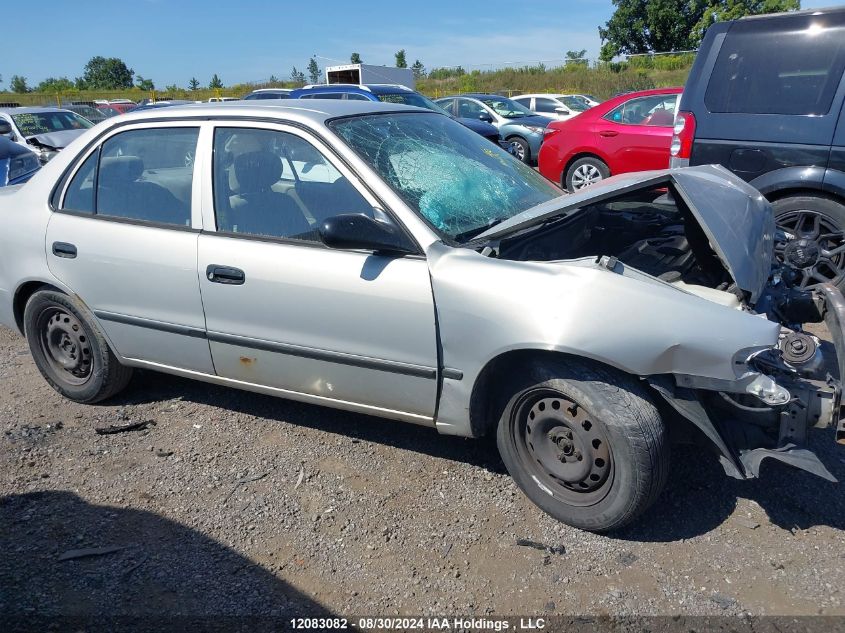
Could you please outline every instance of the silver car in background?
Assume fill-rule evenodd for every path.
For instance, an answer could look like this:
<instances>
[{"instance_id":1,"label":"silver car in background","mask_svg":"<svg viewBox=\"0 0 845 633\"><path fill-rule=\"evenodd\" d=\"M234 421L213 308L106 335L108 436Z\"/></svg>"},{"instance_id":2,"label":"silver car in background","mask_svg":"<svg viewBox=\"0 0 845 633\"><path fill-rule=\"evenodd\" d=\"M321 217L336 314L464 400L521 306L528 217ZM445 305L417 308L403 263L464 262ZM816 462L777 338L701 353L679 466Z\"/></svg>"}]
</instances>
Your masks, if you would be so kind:
<instances>
[{"instance_id":1,"label":"silver car in background","mask_svg":"<svg viewBox=\"0 0 845 633\"><path fill-rule=\"evenodd\" d=\"M442 433L475 437L495 432L503 462L526 495L554 518L582 528L606 532L631 522L657 498L669 472L669 429L698 429L731 477L756 478L763 459L777 459L831 479L826 467L806 447L809 427L837 425L837 438L845 439L839 415L840 383L825 374L818 339L802 330L801 322L826 319L842 363L845 300L832 286L805 287L773 258L774 228L770 206L753 188L718 167L623 175L568 196L531 169L447 116L410 107L364 101L289 101L271 106L249 103L178 106L109 120L83 135L23 186L0 190L0 322L25 334L38 370L59 393L77 402L96 402L117 395L130 381L133 368L145 368L229 386L433 427Z\"/></svg>"},{"instance_id":2,"label":"silver car in background","mask_svg":"<svg viewBox=\"0 0 845 633\"><path fill-rule=\"evenodd\" d=\"M69 110L52 107L17 107L15 108L0 108L0 124L7 123L9 127L7 132L4 125L2 132L8 139L36 153L43 164L49 161L61 150L94 124L82 116Z\"/></svg>"}]
</instances>

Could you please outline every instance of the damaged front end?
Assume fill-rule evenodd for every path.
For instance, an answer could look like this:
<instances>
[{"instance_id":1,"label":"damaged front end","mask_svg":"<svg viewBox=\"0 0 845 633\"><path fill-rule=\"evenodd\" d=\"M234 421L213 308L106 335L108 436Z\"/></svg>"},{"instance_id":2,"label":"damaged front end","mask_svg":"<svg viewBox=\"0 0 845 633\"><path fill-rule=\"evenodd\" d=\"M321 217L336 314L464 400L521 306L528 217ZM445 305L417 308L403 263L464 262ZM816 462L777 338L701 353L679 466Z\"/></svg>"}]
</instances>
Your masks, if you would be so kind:
<instances>
[{"instance_id":1,"label":"damaged front end","mask_svg":"<svg viewBox=\"0 0 845 633\"><path fill-rule=\"evenodd\" d=\"M795 264L801 257L775 259L776 230L770 205L758 192L725 169L709 166L620 176L572 195L540 205L483 232L475 241L486 255L503 259L587 262L616 274L654 284L662 284L752 316L780 324L780 334L773 346L731 351L735 377L729 380L696 373L665 373L642 376L673 410L700 430L717 449L726 473L739 479L758 477L762 460L772 458L833 481L837 481L806 444L809 428L836 426L836 441L845 445L845 423L840 414L841 380L845 373L845 300L840 290L830 284L807 285L806 276ZM805 324L824 322L830 333L832 347L804 328ZM724 338L716 331L712 332L714 349L718 350ZM799 243L786 246L800 249Z\"/></svg>"}]
</instances>

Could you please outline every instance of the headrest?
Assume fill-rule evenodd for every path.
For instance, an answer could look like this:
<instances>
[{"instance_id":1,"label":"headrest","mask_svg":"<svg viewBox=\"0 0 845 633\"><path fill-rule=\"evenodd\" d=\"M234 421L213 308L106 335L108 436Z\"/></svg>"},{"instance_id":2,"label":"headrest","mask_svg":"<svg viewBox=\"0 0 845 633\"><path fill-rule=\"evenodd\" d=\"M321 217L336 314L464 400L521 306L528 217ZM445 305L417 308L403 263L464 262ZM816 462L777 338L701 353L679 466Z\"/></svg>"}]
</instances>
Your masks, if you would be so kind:
<instances>
[{"instance_id":1,"label":"headrest","mask_svg":"<svg viewBox=\"0 0 845 633\"><path fill-rule=\"evenodd\" d=\"M262 150L240 154L234 158L234 169L239 193L251 193L269 190L273 184L278 181L282 173L282 163L279 157L270 151Z\"/></svg>"},{"instance_id":2,"label":"headrest","mask_svg":"<svg viewBox=\"0 0 845 633\"><path fill-rule=\"evenodd\" d=\"M100 163L99 181L109 186L113 183L124 182L133 182L139 179L143 173L144 167L143 161L139 157L133 156L117 156L113 157L102 157Z\"/></svg>"}]
</instances>

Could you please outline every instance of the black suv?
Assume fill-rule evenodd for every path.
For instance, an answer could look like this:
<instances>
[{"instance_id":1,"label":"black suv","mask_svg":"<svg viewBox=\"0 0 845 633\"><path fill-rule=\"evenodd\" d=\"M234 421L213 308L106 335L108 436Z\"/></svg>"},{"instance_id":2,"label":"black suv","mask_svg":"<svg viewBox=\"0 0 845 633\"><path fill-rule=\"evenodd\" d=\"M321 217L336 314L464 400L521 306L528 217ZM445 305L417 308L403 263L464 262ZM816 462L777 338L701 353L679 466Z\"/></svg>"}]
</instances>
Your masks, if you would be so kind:
<instances>
[{"instance_id":1,"label":"black suv","mask_svg":"<svg viewBox=\"0 0 845 633\"><path fill-rule=\"evenodd\" d=\"M845 8L752 17L713 25L708 30L691 71L680 102L671 148L672 166L721 164L752 184L771 201L779 228L776 251L797 273L796 281L806 288L829 281L845 289L845 94Z\"/></svg>"}]
</instances>

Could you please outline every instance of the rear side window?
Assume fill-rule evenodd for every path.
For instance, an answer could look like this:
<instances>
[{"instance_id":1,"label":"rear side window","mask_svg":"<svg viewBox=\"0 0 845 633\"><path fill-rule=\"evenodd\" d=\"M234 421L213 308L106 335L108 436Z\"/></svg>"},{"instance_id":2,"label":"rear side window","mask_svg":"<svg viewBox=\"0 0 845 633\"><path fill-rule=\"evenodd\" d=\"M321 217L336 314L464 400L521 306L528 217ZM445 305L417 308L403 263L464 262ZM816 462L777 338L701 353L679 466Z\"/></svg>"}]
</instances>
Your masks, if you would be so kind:
<instances>
[{"instance_id":1,"label":"rear side window","mask_svg":"<svg viewBox=\"0 0 845 633\"><path fill-rule=\"evenodd\" d=\"M776 114L791 115L824 115L830 111L833 98L845 69L845 24L840 16L809 16L778 20L750 20L737 22L728 33L722 45L705 94L705 105L710 112L719 113Z\"/></svg>"},{"instance_id":2,"label":"rear side window","mask_svg":"<svg viewBox=\"0 0 845 633\"><path fill-rule=\"evenodd\" d=\"M126 131L111 137L82 164L69 185L62 208L68 210L90 212L99 215L181 226L191 226L191 201L194 161L199 128L164 128Z\"/></svg>"}]
</instances>

